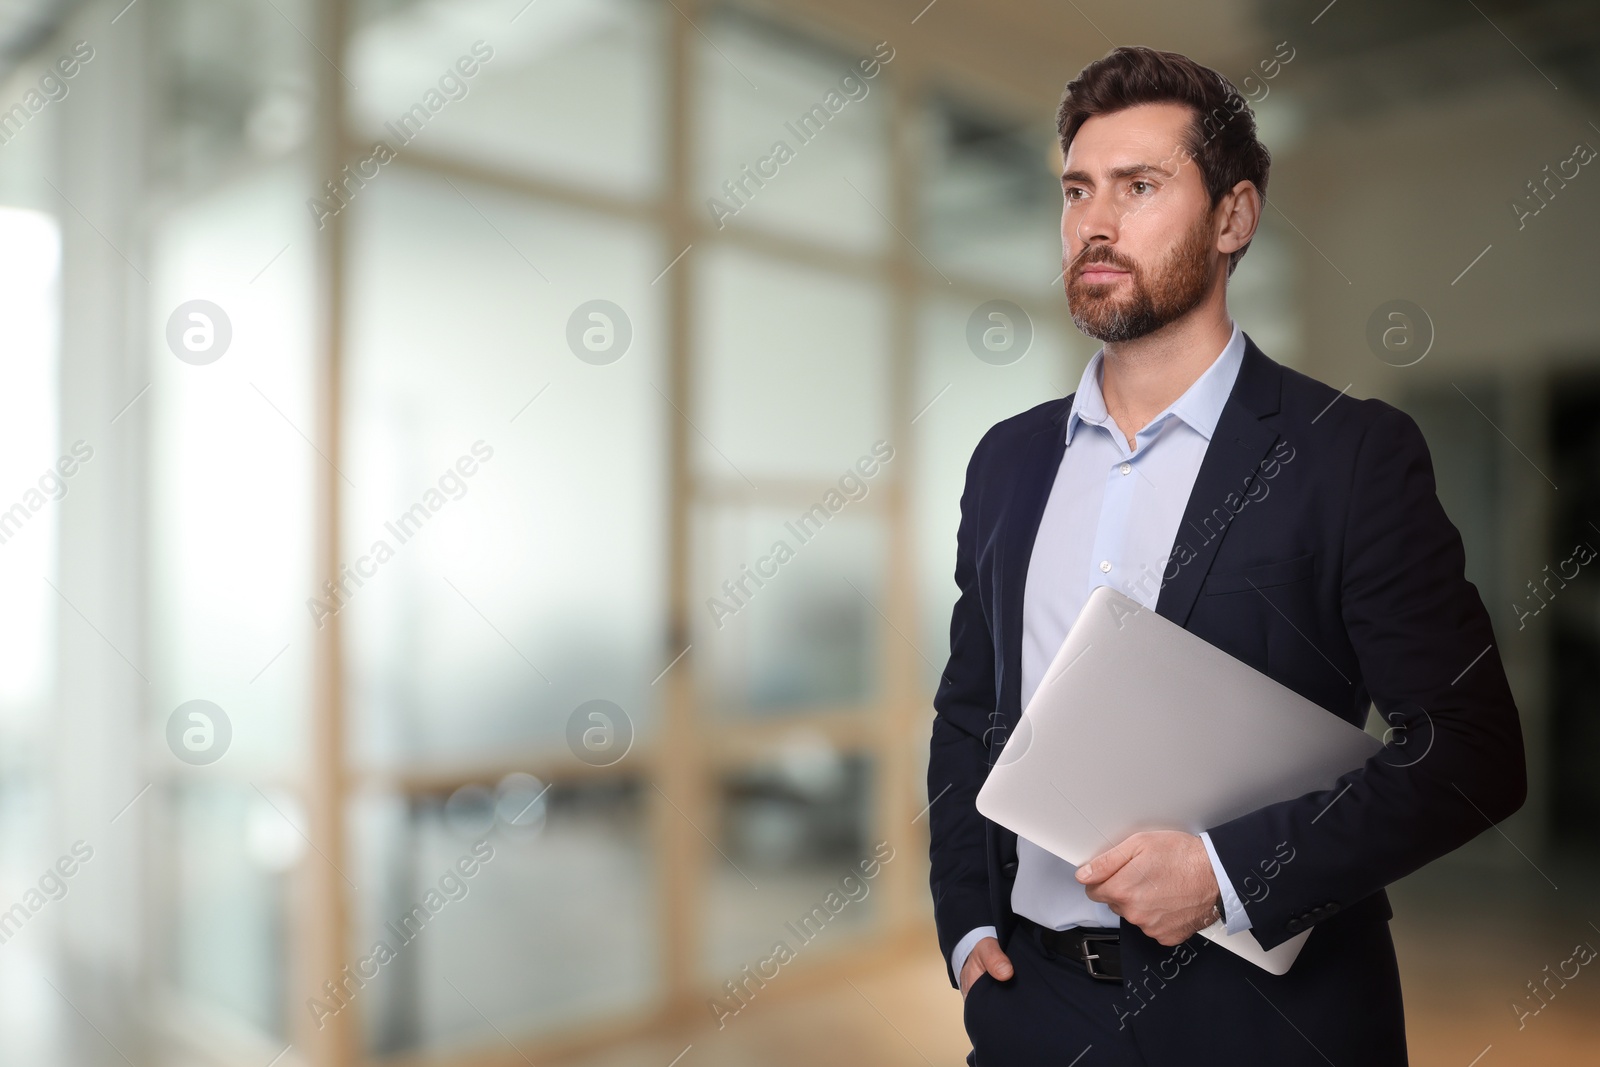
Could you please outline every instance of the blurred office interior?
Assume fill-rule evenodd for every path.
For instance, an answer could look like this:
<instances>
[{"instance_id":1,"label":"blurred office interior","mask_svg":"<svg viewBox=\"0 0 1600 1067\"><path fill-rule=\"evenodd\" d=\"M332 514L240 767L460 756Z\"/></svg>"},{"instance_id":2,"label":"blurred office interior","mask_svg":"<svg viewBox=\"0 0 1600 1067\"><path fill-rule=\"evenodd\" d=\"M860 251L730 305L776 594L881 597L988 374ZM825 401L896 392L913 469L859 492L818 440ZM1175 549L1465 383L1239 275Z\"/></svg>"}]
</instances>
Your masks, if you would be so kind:
<instances>
[{"instance_id":1,"label":"blurred office interior","mask_svg":"<svg viewBox=\"0 0 1600 1067\"><path fill-rule=\"evenodd\" d=\"M1231 312L1268 355L1357 396L1383 396L1420 422L1520 703L1533 785L1522 812L1392 889L1415 1064L1600 1062L1600 975L1532 989L1582 943L1600 946L1600 582L1577 546L1600 546L1600 178L1584 166L1600 144L1600 13L1573 0L1408 3L890 0L8 0L0 9L0 910L0 1062L23 1065L643 1065L960 1062L967 1045L931 928L923 773L932 694L947 651L955 526L966 457L994 421L1071 390L1097 345L1074 329L1061 292L1056 104L1066 79L1118 43L1179 50L1230 76L1253 103L1274 166L1261 229L1230 283Z\"/></svg>"}]
</instances>

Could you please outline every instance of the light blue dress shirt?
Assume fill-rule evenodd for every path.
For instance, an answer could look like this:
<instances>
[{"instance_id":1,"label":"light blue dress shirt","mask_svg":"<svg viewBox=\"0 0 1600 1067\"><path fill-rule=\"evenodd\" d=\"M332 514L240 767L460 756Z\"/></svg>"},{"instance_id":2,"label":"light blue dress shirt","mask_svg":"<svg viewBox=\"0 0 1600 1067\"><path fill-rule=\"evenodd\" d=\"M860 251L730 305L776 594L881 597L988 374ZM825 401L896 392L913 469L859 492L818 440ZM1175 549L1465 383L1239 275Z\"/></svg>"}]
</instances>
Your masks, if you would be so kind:
<instances>
[{"instance_id":1,"label":"light blue dress shirt","mask_svg":"<svg viewBox=\"0 0 1600 1067\"><path fill-rule=\"evenodd\" d=\"M1206 450L1241 365L1245 346L1242 332L1235 321L1228 345L1187 391L1136 433L1134 450L1106 410L1100 380L1104 351L1097 351L1083 372L1066 425L1066 447L1037 533L1026 578L1020 697L1025 708L1093 588L1110 585L1154 610L1176 534ZM1121 920L1108 905L1088 899L1086 888L1075 880L1076 866L1019 836L1017 875L1011 899L1013 910L1049 929L1064 929L1078 925L1116 928ZM1248 929L1252 925L1206 833L1200 833L1223 898L1227 933ZM997 936L993 926L972 929L954 948L950 961L957 978L973 946L984 937Z\"/></svg>"}]
</instances>

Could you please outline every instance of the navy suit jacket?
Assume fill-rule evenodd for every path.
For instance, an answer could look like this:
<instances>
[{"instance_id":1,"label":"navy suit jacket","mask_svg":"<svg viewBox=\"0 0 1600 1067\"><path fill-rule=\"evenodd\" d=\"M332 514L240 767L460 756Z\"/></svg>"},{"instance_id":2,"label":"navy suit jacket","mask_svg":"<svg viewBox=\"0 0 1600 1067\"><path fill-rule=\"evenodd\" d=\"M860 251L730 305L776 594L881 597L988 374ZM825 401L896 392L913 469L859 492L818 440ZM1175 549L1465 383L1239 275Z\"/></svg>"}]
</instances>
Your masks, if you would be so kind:
<instances>
[{"instance_id":1,"label":"navy suit jacket","mask_svg":"<svg viewBox=\"0 0 1600 1067\"><path fill-rule=\"evenodd\" d=\"M1268 358L1247 336L1242 365L1197 474L1158 597L1157 612L1354 725L1365 726L1370 701L1390 727L1385 749L1330 788L1266 806L1206 830L1253 922L1251 934L1268 949L1319 923L1340 928L1315 931L1287 976L1272 976L1198 937L1169 949L1122 921L1125 975L1183 970L1187 975L1130 1004L1129 1024L1148 1029L1158 1020L1179 1030L1166 1054L1193 1063L1205 1059L1203 1032L1212 1033L1218 1062L1267 1047L1250 1036L1293 1021L1331 1054L1393 1056L1396 1026L1404 1059L1403 1026L1384 887L1473 838L1518 809L1527 796L1524 751L1518 716L1485 607L1465 576L1461 538L1437 500L1429 450L1412 418L1378 399L1355 400ZM946 960L959 939L977 926L994 925L1004 947L1017 923L1009 903L1016 872L1016 834L980 816L973 801L1018 715L1024 585L1037 529L1063 454L1070 395L1004 420L986 433L971 457L961 502L949 660L935 695L929 767L931 885L940 946ZM1341 1027L1389 1029L1376 1046L1342 1045ZM1170 962L1187 945L1200 964Z\"/></svg>"}]
</instances>

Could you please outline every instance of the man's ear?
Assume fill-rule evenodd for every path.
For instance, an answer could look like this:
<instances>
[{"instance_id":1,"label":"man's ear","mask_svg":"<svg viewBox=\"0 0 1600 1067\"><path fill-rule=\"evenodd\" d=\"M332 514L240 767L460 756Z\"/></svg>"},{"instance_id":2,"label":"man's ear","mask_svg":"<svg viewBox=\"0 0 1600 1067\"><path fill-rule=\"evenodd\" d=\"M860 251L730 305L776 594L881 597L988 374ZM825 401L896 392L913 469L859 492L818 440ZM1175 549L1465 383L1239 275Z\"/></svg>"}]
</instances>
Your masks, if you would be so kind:
<instances>
[{"instance_id":1,"label":"man's ear","mask_svg":"<svg viewBox=\"0 0 1600 1067\"><path fill-rule=\"evenodd\" d=\"M1251 240L1259 224L1263 205L1259 191L1252 182L1243 179L1235 185L1218 205L1222 218L1222 226L1218 235L1218 251L1230 254L1243 247Z\"/></svg>"}]
</instances>

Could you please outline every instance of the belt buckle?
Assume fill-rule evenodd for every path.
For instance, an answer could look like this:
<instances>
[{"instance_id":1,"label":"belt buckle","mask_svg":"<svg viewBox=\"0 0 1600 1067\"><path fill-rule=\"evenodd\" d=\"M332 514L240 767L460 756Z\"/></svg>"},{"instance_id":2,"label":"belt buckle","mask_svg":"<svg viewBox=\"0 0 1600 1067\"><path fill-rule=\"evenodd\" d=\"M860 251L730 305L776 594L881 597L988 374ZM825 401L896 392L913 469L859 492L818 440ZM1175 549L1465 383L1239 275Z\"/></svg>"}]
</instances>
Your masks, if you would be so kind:
<instances>
[{"instance_id":1,"label":"belt buckle","mask_svg":"<svg viewBox=\"0 0 1600 1067\"><path fill-rule=\"evenodd\" d=\"M1084 963L1089 974L1096 979L1111 981L1121 981L1121 975L1115 976L1099 972L1095 969L1094 962L1102 957L1098 954L1090 951L1090 942L1118 942L1120 934L1106 934L1084 933L1080 935L1079 953L1080 958Z\"/></svg>"}]
</instances>

